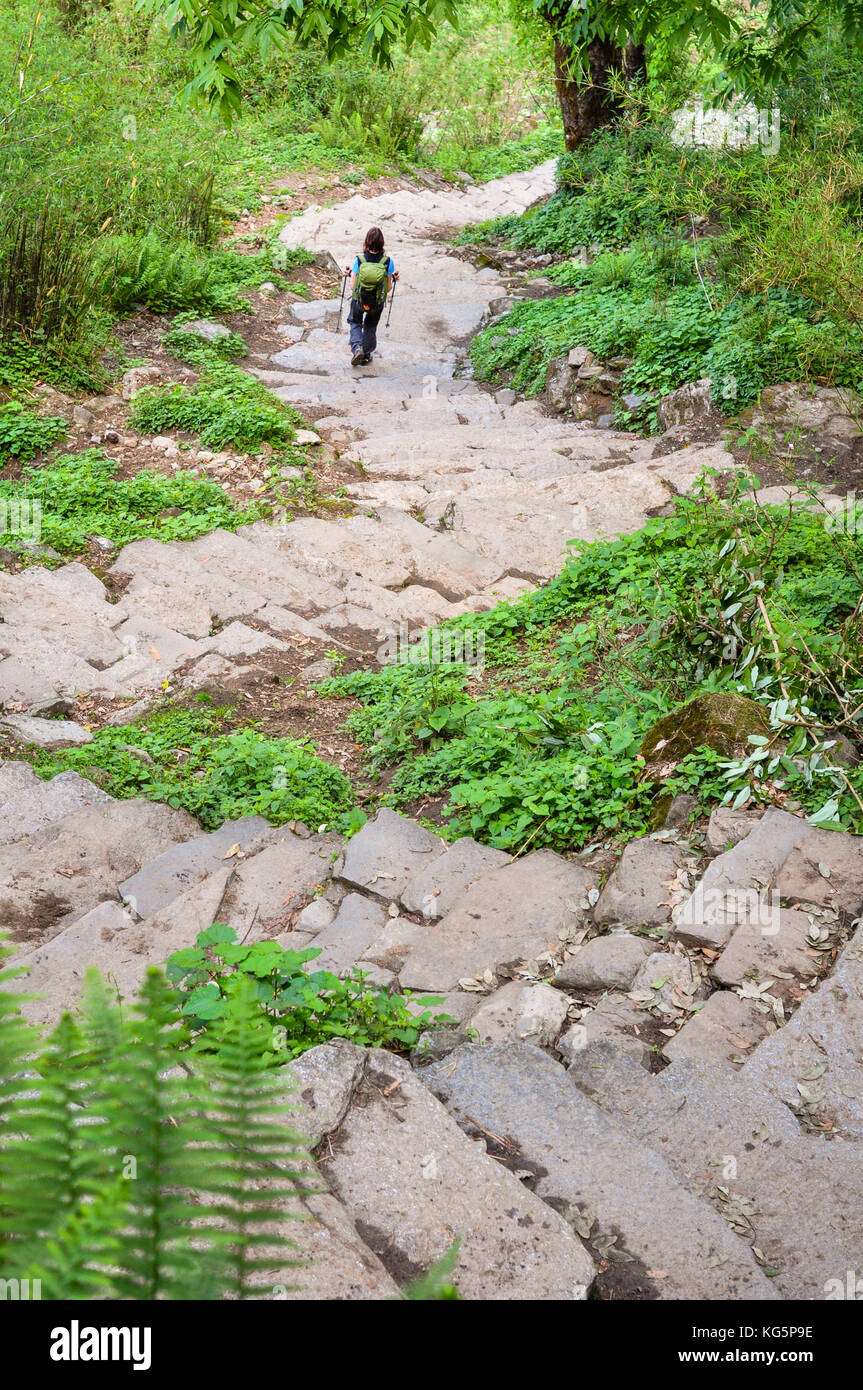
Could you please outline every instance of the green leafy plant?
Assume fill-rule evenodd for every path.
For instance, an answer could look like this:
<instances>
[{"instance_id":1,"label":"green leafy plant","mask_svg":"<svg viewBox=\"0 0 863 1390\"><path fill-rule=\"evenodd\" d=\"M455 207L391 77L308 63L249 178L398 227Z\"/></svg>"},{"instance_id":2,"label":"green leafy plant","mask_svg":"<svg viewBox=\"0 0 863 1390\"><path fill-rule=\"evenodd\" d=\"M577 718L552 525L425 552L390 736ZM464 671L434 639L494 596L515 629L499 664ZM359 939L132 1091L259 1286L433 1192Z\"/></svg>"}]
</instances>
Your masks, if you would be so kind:
<instances>
[{"instance_id":1,"label":"green leafy plant","mask_svg":"<svg viewBox=\"0 0 863 1390\"><path fill-rule=\"evenodd\" d=\"M72 455L65 455L42 467L26 466L17 480L0 479L0 500L25 499L40 506L41 541L69 555L83 551L90 536L108 537L117 547L147 536L163 540L192 539L217 527L232 530L263 515L257 507L238 508L218 484L185 472L171 475L145 470L127 479L117 479L118 464L96 448Z\"/></svg>"},{"instance_id":2,"label":"green leafy plant","mask_svg":"<svg viewBox=\"0 0 863 1390\"><path fill-rule=\"evenodd\" d=\"M228 363L209 366L192 388L178 384L141 391L135 399L131 420L133 427L143 432L161 433L167 430L185 430L198 436L210 448L220 448L228 444L241 449L252 449L264 442L279 446L288 444L294 439L297 414L281 402L259 382Z\"/></svg>"},{"instance_id":3,"label":"green leafy plant","mask_svg":"<svg viewBox=\"0 0 863 1390\"><path fill-rule=\"evenodd\" d=\"M251 726L228 732L227 712L197 702L191 709L167 709L152 714L145 723L100 729L85 747L35 755L36 772L45 777L65 768L88 769L91 777L101 770L100 783L115 797L142 796L190 811L207 828L215 828L227 820L249 815L263 815L275 825L299 820L317 829L320 825L338 826L343 815L350 812L355 802L350 782L338 768L315 756L312 743L267 737Z\"/></svg>"},{"instance_id":4,"label":"green leafy plant","mask_svg":"<svg viewBox=\"0 0 863 1390\"><path fill-rule=\"evenodd\" d=\"M184 998L182 1012L196 1032L196 1050L208 1050L219 1043L220 1034L209 1030L231 1014L236 993L248 991L257 1004L256 1022L264 1043L264 1056L272 1063L282 1062L333 1038L345 1038L358 1045L407 1051L415 1046L421 1033L434 1022L452 1022L446 1015L435 1016L431 1006L443 1001L428 998L423 1009L410 1011L411 994L399 995L371 985L359 968L343 980L328 971L306 970L306 966L322 953L316 947L294 952L274 941L238 942L232 928L218 923L198 935L196 946L173 953L167 960L167 978L177 984Z\"/></svg>"},{"instance_id":5,"label":"green leafy plant","mask_svg":"<svg viewBox=\"0 0 863 1390\"><path fill-rule=\"evenodd\" d=\"M32 411L28 411L19 401L10 401L0 406L0 463L5 463L14 458L24 461L30 460L39 452L45 451L65 436L67 429L66 421L62 417L52 416L40 416Z\"/></svg>"}]
</instances>

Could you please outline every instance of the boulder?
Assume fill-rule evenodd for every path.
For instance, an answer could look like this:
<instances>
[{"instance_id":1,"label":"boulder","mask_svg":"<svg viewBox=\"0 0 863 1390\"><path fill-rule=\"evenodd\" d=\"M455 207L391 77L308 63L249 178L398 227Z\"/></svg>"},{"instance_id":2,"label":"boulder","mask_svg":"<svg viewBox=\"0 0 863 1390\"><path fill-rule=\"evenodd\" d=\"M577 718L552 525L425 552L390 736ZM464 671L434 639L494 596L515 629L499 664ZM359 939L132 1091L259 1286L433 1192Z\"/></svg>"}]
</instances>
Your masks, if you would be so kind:
<instances>
[{"instance_id":1,"label":"boulder","mask_svg":"<svg viewBox=\"0 0 863 1390\"><path fill-rule=\"evenodd\" d=\"M541 1047L551 1047L566 1022L569 999L557 989L543 983L526 983L522 981L511 981L486 999L471 1016L469 1024L471 1032L475 1032L480 1042L526 1041Z\"/></svg>"},{"instance_id":2,"label":"boulder","mask_svg":"<svg viewBox=\"0 0 863 1390\"><path fill-rule=\"evenodd\" d=\"M657 721L644 736L639 752L645 759L645 775L658 781L667 777L684 757L703 746L710 747L726 758L745 755L753 750L748 741L749 734L769 736L770 730L766 708L754 701L734 693L724 692L699 696Z\"/></svg>"},{"instance_id":3,"label":"boulder","mask_svg":"<svg viewBox=\"0 0 863 1390\"><path fill-rule=\"evenodd\" d=\"M662 430L686 423L695 418L709 414L712 406L711 378L705 378L683 386L667 395L660 401L657 411L658 420Z\"/></svg>"},{"instance_id":4,"label":"boulder","mask_svg":"<svg viewBox=\"0 0 863 1390\"><path fill-rule=\"evenodd\" d=\"M406 888L409 881L446 850L445 842L416 823L384 807L348 842L342 867L338 875L346 882L388 901L396 901Z\"/></svg>"}]
</instances>

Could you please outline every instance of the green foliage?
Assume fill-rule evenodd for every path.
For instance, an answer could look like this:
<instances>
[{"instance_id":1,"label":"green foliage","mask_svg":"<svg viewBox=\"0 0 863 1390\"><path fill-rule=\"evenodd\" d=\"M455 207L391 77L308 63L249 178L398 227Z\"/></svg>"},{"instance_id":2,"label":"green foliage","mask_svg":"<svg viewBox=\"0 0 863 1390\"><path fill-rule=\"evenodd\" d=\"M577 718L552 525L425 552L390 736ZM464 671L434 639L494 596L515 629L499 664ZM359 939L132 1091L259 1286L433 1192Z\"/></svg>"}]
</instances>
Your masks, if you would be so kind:
<instances>
[{"instance_id":1,"label":"green foliage","mask_svg":"<svg viewBox=\"0 0 863 1390\"><path fill-rule=\"evenodd\" d=\"M218 527L231 530L260 516L258 508L238 509L218 484L185 472L168 475L146 469L127 479L116 478L118 464L95 448L78 454L62 456L46 466L25 466L18 480L0 479L0 500L19 499L40 508L41 541L64 553L75 554L85 549L89 536L107 537L118 547L138 538L153 537L161 540L192 539Z\"/></svg>"},{"instance_id":2,"label":"green foliage","mask_svg":"<svg viewBox=\"0 0 863 1390\"><path fill-rule=\"evenodd\" d=\"M149 972L132 1010L120 1009L95 971L88 973L80 1021L66 1014L45 1041L23 1025L14 996L4 993L0 1006L0 1089L6 1120L0 1142L0 1276L42 1280L42 1298L193 1299L260 1296L269 1290L264 1277L296 1263L291 1243L276 1229L285 1219L309 1168L298 1137L288 1126L290 1074L265 1064L255 1031L257 1004L248 979L233 994L231 1009L215 1028L212 1051L185 1070L178 1065L189 1038L178 1011L179 999L157 970Z\"/></svg>"},{"instance_id":3,"label":"green foliage","mask_svg":"<svg viewBox=\"0 0 863 1390\"><path fill-rule=\"evenodd\" d=\"M7 463L13 458L28 462L39 452L46 451L66 434L67 426L64 418L53 416L40 416L36 413L28 410L18 401L10 401L0 406L0 463Z\"/></svg>"},{"instance_id":4,"label":"green foliage","mask_svg":"<svg viewBox=\"0 0 863 1390\"><path fill-rule=\"evenodd\" d=\"M136 396L130 421L132 427L143 433L163 433L168 430L184 430L196 435L209 447L219 449L229 444L239 449L252 450L265 441L275 445L287 445L294 439L297 414L282 403L258 381L230 364L208 367L194 387L177 384L144 390Z\"/></svg>"},{"instance_id":5,"label":"green foliage","mask_svg":"<svg viewBox=\"0 0 863 1390\"><path fill-rule=\"evenodd\" d=\"M129 235L108 240L100 250L100 276L110 287L108 303L115 312L127 313L140 304L156 312L195 311L201 313L234 312L248 307L248 301L239 294L243 288L256 288L263 280L272 280L274 273L274 251L268 250L246 255L227 248L204 248L190 240L167 243L163 237L154 232L138 237ZM306 263L311 258L304 251L291 251L282 247L277 255L280 268Z\"/></svg>"},{"instance_id":6,"label":"green foliage","mask_svg":"<svg viewBox=\"0 0 863 1390\"><path fill-rule=\"evenodd\" d=\"M769 290L762 294L724 294L719 286L710 299L697 277L691 245L665 238L640 244L627 254L605 253L589 267L566 262L553 276L576 292L556 298L523 302L475 338L470 351L479 378L497 383L506 372L516 388L535 395L544 389L548 361L581 343L601 358L624 355L634 359L622 376L621 391L666 393L686 383L709 376L714 384L714 401L728 412L737 411L756 400L764 385L808 375L854 386L863 371L863 344L848 326L821 317L815 304L788 290ZM655 423L655 407L649 418Z\"/></svg>"},{"instance_id":7,"label":"green foliage","mask_svg":"<svg viewBox=\"0 0 863 1390\"><path fill-rule=\"evenodd\" d=\"M167 962L167 975L183 992L182 1012L196 1033L195 1049L198 1053L222 1045L220 1032L211 1033L214 1025L231 1016L237 992L247 991L256 1006L248 1023L258 1034L261 1053L271 1063L281 1063L334 1038L346 1038L358 1045L406 1051L415 1046L421 1033L435 1021L452 1022L445 1015L435 1017L430 1007L412 1012L408 1008L412 995L402 996L371 985L358 967L344 980L329 972L306 970L306 966L322 953L316 947L294 952L273 941L238 943L233 929L218 923L198 935L196 946L172 953ZM438 1004L441 1000L429 999L426 1004Z\"/></svg>"},{"instance_id":8,"label":"green foliage","mask_svg":"<svg viewBox=\"0 0 863 1390\"><path fill-rule=\"evenodd\" d=\"M859 614L863 577L856 535L844 536L817 511L755 508L743 493L721 503L709 491L677 502L675 517L653 520L631 536L583 545L558 578L526 597L449 625L484 637L487 670L479 689L461 666L394 664L377 673L359 672L322 683L322 692L359 698L363 708L349 717L349 728L369 750L372 775L390 769L385 799L398 807L442 797L446 833L474 835L502 848L577 848L607 834L635 835L648 829L657 787L645 778L639 743L656 720L701 692L736 690L762 701L776 713L777 733L767 753L743 769L723 764L718 754L702 749L683 761L667 784L668 789L694 791L706 806L748 787L752 794L817 813L833 798L829 821L858 827L863 821L855 796L863 782L856 768L843 779L830 772L830 728L862 741L852 690L859 688L860 657ZM765 773L780 740L797 727L806 729L787 761ZM783 688L791 699L782 709L776 705Z\"/></svg>"},{"instance_id":9,"label":"green foliage","mask_svg":"<svg viewBox=\"0 0 863 1390\"><path fill-rule=\"evenodd\" d=\"M350 782L340 770L315 756L311 743L267 737L251 726L227 733L226 712L198 703L190 709L164 710L151 714L145 723L99 729L90 745L49 754L37 754L33 761L38 774L46 778L65 768L101 770L100 784L115 798L141 796L189 811L209 830L228 820L258 814L279 825L298 819L316 829L323 824L336 826L355 804ZM142 750L150 761L142 759L134 750Z\"/></svg>"},{"instance_id":10,"label":"green foliage","mask_svg":"<svg viewBox=\"0 0 863 1390\"><path fill-rule=\"evenodd\" d=\"M227 361L233 361L246 356L247 349L243 339L233 332L209 340L179 324L162 337L162 345L171 355L191 364L199 370L216 367Z\"/></svg>"}]
</instances>

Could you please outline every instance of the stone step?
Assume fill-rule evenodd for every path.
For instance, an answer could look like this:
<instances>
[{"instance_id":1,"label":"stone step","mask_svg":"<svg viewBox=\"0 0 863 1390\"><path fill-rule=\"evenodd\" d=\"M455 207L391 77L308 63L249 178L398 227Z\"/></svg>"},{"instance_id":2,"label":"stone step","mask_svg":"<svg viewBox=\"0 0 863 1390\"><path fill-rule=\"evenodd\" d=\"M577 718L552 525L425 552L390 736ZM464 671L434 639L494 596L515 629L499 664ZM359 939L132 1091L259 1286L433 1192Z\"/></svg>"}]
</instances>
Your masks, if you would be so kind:
<instances>
[{"instance_id":1,"label":"stone step","mask_svg":"<svg viewBox=\"0 0 863 1390\"><path fill-rule=\"evenodd\" d=\"M320 1167L364 1239L400 1286L417 1277L448 1251L456 1237L461 1243L452 1279L465 1300L537 1299L584 1300L594 1279L594 1264L568 1223L483 1151L482 1143L470 1142L406 1062L387 1052L351 1050L363 1060L359 1081L353 1059L342 1045L312 1050L293 1064L300 1091L314 1125L313 1139L330 1138L321 1150Z\"/></svg>"},{"instance_id":2,"label":"stone step","mask_svg":"<svg viewBox=\"0 0 863 1390\"><path fill-rule=\"evenodd\" d=\"M48 940L103 901L118 900L117 884L137 873L141 867L171 847L199 835L201 829L188 813L139 798L80 806L22 840L0 849L0 920L13 939L32 949Z\"/></svg>"},{"instance_id":3,"label":"stone step","mask_svg":"<svg viewBox=\"0 0 863 1390\"><path fill-rule=\"evenodd\" d=\"M118 884L118 891L127 908L139 918L148 918L165 909L181 894L225 865L225 860L231 860L234 866L255 854L274 839L280 837L280 832L261 816L250 816L224 823L215 831L173 846L157 858L148 862L135 874Z\"/></svg>"},{"instance_id":4,"label":"stone step","mask_svg":"<svg viewBox=\"0 0 863 1390\"><path fill-rule=\"evenodd\" d=\"M718 1068L708 1060L681 1059L654 1078L614 1046L596 1044L581 1052L567 1073L571 1081L624 1128L634 1140L661 1154L679 1180L700 1198L709 1200L747 1243L758 1248L768 1267L777 1271L772 1281L783 1298L825 1299L827 1280L844 1277L847 1269L859 1266L858 1254L863 1233L863 1175L856 1147L840 1140L831 1143L803 1131L787 1106L775 1097L746 1065L740 1073Z\"/></svg>"},{"instance_id":5,"label":"stone step","mask_svg":"<svg viewBox=\"0 0 863 1390\"><path fill-rule=\"evenodd\" d=\"M423 1080L468 1134L483 1136L504 1167L529 1179L533 1192L566 1216L584 1236L596 1258L608 1264L599 1282L607 1297L635 1299L776 1300L779 1294L758 1266L747 1245L706 1202L692 1194L657 1151L619 1125L576 1088L562 1067L541 1050L525 1043L481 1045L463 1044L443 1060L422 1069Z\"/></svg>"},{"instance_id":6,"label":"stone step","mask_svg":"<svg viewBox=\"0 0 863 1390\"><path fill-rule=\"evenodd\" d=\"M0 845L10 845L23 840L81 807L114 800L107 793L74 771L65 771L48 780L40 779L26 762L6 762L0 766L0 812L3 818L0 827Z\"/></svg>"}]
</instances>

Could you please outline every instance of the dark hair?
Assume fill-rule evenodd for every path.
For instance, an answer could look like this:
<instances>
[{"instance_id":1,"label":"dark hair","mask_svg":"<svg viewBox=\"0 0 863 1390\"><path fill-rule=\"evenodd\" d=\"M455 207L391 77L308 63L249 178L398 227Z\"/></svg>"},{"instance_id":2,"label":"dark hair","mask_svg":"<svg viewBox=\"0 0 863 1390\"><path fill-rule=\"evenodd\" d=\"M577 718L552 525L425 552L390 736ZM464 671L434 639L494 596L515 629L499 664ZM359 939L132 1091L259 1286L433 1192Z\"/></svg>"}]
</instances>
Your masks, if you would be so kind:
<instances>
[{"instance_id":1,"label":"dark hair","mask_svg":"<svg viewBox=\"0 0 863 1390\"><path fill-rule=\"evenodd\" d=\"M371 227L366 235L363 248L364 253L371 254L381 254L384 250L384 236L382 230L378 227Z\"/></svg>"}]
</instances>

